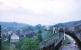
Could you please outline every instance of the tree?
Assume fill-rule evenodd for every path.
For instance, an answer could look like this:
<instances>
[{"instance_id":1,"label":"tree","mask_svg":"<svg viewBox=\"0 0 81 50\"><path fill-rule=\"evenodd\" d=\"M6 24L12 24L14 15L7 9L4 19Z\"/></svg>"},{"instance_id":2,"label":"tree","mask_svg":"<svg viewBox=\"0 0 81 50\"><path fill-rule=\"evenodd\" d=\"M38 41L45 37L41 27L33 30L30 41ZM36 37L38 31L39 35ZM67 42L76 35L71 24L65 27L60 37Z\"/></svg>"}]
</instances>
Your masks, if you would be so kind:
<instances>
[{"instance_id":1,"label":"tree","mask_svg":"<svg viewBox=\"0 0 81 50\"><path fill-rule=\"evenodd\" d=\"M10 43L8 41L4 41L2 38L2 40L1 43L2 41L1 45L1 49L4 50L9 50L10 46Z\"/></svg>"},{"instance_id":2,"label":"tree","mask_svg":"<svg viewBox=\"0 0 81 50\"><path fill-rule=\"evenodd\" d=\"M40 29L37 34L38 38L41 43L42 40L42 31Z\"/></svg>"},{"instance_id":3,"label":"tree","mask_svg":"<svg viewBox=\"0 0 81 50\"><path fill-rule=\"evenodd\" d=\"M39 47L39 41L37 37L32 37L34 38L26 38L20 41L18 45L16 47L20 49L18 50L37 50Z\"/></svg>"}]
</instances>

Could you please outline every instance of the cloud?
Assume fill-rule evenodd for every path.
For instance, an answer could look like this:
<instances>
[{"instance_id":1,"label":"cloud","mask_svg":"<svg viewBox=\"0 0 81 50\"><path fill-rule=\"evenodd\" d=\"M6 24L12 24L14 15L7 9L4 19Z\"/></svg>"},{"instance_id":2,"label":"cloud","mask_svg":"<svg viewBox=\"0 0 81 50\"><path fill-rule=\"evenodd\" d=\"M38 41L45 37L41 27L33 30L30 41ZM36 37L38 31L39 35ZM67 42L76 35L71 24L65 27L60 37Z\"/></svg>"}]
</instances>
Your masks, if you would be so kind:
<instances>
[{"instance_id":1,"label":"cloud","mask_svg":"<svg viewBox=\"0 0 81 50\"><path fill-rule=\"evenodd\" d=\"M45 11L51 11L53 13L64 13L68 11L68 10L71 11L75 10L77 7L76 2L75 2L72 0L43 0L45 1L41 0L9 0L7 1L5 0L1 2L3 3L0 9L1 10L8 10L12 9L13 10L14 9L21 8L32 11L35 13L39 13L40 12L41 13Z\"/></svg>"},{"instance_id":2,"label":"cloud","mask_svg":"<svg viewBox=\"0 0 81 50\"><path fill-rule=\"evenodd\" d=\"M30 24L34 24L32 25L37 24L45 24L43 25L55 24L60 22L64 22L76 20L81 20L81 16L80 18L81 14L80 15L81 11L81 1L79 0L0 0L0 21L9 21L7 22L12 21L13 22L15 18L16 23L17 22L20 22Z\"/></svg>"}]
</instances>

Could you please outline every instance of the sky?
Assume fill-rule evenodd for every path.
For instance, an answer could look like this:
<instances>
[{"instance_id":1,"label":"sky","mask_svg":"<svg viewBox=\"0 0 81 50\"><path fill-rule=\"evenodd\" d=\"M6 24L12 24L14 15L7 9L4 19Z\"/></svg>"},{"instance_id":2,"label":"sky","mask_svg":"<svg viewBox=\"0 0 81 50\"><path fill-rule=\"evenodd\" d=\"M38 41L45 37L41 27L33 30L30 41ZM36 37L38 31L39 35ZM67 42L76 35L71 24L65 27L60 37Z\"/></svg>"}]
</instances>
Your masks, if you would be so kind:
<instances>
[{"instance_id":1,"label":"sky","mask_svg":"<svg viewBox=\"0 0 81 50\"><path fill-rule=\"evenodd\" d=\"M76 21L81 20L81 0L0 0L0 22L15 22L29 24L34 25L38 24L47 25L51 25L59 23L67 22L72 21Z\"/></svg>"}]
</instances>

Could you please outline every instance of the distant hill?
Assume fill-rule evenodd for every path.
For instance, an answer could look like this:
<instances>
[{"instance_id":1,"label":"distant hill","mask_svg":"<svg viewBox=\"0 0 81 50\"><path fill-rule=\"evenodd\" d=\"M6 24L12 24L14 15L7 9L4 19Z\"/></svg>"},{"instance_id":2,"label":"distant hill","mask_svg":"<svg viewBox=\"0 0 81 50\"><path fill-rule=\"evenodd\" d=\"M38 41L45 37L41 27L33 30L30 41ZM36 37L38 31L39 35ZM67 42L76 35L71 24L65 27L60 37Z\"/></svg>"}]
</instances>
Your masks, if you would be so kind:
<instances>
[{"instance_id":1,"label":"distant hill","mask_svg":"<svg viewBox=\"0 0 81 50\"><path fill-rule=\"evenodd\" d=\"M23 28L21 27L30 26L27 24L25 24L13 22L0 22L1 27L2 29L15 30Z\"/></svg>"},{"instance_id":2,"label":"distant hill","mask_svg":"<svg viewBox=\"0 0 81 50\"><path fill-rule=\"evenodd\" d=\"M0 26L1 25L3 29L14 30L21 29L25 27L32 26L30 25L21 23L11 22L0 22ZM79 21L74 21L63 23L59 23L53 26L59 27L63 27L61 28L66 27L67 28L74 27L81 26L81 20Z\"/></svg>"},{"instance_id":3,"label":"distant hill","mask_svg":"<svg viewBox=\"0 0 81 50\"><path fill-rule=\"evenodd\" d=\"M73 26L75 29L75 26L77 30L81 30L81 20L79 21L75 21L63 23L60 23L55 25L53 25L58 27L61 28L59 27L64 28L68 28L66 29L71 30Z\"/></svg>"},{"instance_id":4,"label":"distant hill","mask_svg":"<svg viewBox=\"0 0 81 50\"><path fill-rule=\"evenodd\" d=\"M66 27L70 26L68 27L75 27L76 26L81 25L81 20L79 21L71 21L73 22L63 23L67 26Z\"/></svg>"}]
</instances>

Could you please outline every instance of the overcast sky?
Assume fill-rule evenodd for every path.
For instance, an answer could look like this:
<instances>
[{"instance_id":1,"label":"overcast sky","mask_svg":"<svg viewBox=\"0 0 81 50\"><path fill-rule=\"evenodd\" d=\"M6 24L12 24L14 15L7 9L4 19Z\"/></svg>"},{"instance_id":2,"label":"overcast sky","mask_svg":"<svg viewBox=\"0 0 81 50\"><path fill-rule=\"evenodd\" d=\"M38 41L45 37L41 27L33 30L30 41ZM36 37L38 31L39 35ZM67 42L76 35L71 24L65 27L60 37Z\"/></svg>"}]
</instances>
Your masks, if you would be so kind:
<instances>
[{"instance_id":1,"label":"overcast sky","mask_svg":"<svg viewBox=\"0 0 81 50\"><path fill-rule=\"evenodd\" d=\"M34 25L39 24L46 25L57 24L55 23L65 22L74 21L81 20L81 0L0 0L0 22L13 22L24 23Z\"/></svg>"}]
</instances>

